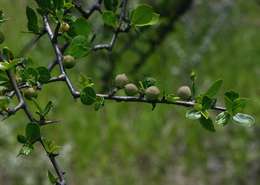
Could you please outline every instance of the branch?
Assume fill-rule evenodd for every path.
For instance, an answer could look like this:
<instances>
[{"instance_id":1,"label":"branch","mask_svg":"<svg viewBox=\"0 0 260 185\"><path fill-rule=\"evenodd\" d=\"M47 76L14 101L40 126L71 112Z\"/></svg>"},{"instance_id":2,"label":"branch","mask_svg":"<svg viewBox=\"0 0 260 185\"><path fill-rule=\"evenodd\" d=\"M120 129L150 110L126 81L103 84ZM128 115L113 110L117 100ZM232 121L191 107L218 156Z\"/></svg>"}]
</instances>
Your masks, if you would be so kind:
<instances>
[{"instance_id":1,"label":"branch","mask_svg":"<svg viewBox=\"0 0 260 185\"><path fill-rule=\"evenodd\" d=\"M12 71L7 71L7 75L9 79L17 97L20 103L16 108L18 112L19 109L23 109L28 118L31 122L37 122L33 117L33 116L29 109L27 104L26 103L22 94L21 93L20 89L19 89L13 73ZM45 148L43 143L44 142L40 141L46 153L47 153L50 160L58 176L59 180L57 183L57 185L66 185L65 180L63 174L63 173L60 169L57 163L55 156L49 154Z\"/></svg>"},{"instance_id":2,"label":"branch","mask_svg":"<svg viewBox=\"0 0 260 185\"><path fill-rule=\"evenodd\" d=\"M44 17L43 15L44 26L46 30L53 47L53 48L55 52L56 57L56 61L58 62L61 74L62 75L65 77L65 80L68 87L73 97L77 96L76 95L76 91L73 86L68 76L67 75L65 70L63 66L63 56L61 51L58 45L57 41L56 37L53 33L51 29L50 25L48 21L48 17L46 14Z\"/></svg>"},{"instance_id":3,"label":"branch","mask_svg":"<svg viewBox=\"0 0 260 185\"><path fill-rule=\"evenodd\" d=\"M84 10L82 7L82 6L79 1L80 0L73 0L73 2L72 2L77 10L81 13L83 17L87 19L96 11L97 11L101 12L100 8L102 3L102 0L97 0L97 2L91 6L88 10Z\"/></svg>"},{"instance_id":4,"label":"branch","mask_svg":"<svg viewBox=\"0 0 260 185\"><path fill-rule=\"evenodd\" d=\"M127 23L125 28L122 28L123 24L126 19L127 13L127 6L128 0L122 0L120 16L119 20L119 24L117 28L116 28L114 32L111 40L110 43L106 44L98 44L94 46L92 50L95 51L105 49L109 51L111 51L113 48L117 40L119 34L121 33L125 33L129 31L131 27L129 23Z\"/></svg>"},{"instance_id":5,"label":"branch","mask_svg":"<svg viewBox=\"0 0 260 185\"><path fill-rule=\"evenodd\" d=\"M152 104L163 104L176 105L186 107L194 107L196 103L197 102L191 101L179 101L181 100L175 101L170 101L163 99L154 101L150 101L143 97L139 97L125 96L112 96L105 94L97 94L98 97L100 97L104 98L108 100L111 100L119 102L138 102ZM221 111L226 111L226 108L218 106L215 106L211 108L212 110Z\"/></svg>"},{"instance_id":6,"label":"branch","mask_svg":"<svg viewBox=\"0 0 260 185\"><path fill-rule=\"evenodd\" d=\"M44 36L46 32L44 30L42 31L35 37L26 44L19 53L18 57L19 56L23 56L29 51L33 48L33 47L41 38L42 37Z\"/></svg>"},{"instance_id":7,"label":"branch","mask_svg":"<svg viewBox=\"0 0 260 185\"><path fill-rule=\"evenodd\" d=\"M19 102L19 104L17 108L21 109L22 108L27 116L31 122L35 121L30 111L29 110L28 106L25 101L23 96L20 91L20 89L19 89L16 81L12 71L7 71L7 75L10 81L16 95Z\"/></svg>"},{"instance_id":8,"label":"branch","mask_svg":"<svg viewBox=\"0 0 260 185\"><path fill-rule=\"evenodd\" d=\"M66 185L65 179L64 177L64 173L61 169L57 162L56 157L58 155L55 155L48 153L47 149L46 149L44 144L42 140L40 140L40 142L43 148L47 154L49 159L51 163L54 168L55 171L58 176L59 181L55 183L57 184L55 185Z\"/></svg>"}]
</instances>

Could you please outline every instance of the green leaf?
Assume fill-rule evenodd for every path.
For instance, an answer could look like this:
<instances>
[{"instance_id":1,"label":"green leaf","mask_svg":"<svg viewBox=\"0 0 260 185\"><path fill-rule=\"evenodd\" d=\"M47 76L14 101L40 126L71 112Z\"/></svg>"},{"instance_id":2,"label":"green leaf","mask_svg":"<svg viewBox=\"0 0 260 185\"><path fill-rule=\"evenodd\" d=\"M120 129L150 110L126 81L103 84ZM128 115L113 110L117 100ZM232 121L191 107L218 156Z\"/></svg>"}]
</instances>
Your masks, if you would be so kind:
<instances>
[{"instance_id":1,"label":"green leaf","mask_svg":"<svg viewBox=\"0 0 260 185\"><path fill-rule=\"evenodd\" d=\"M226 108L228 113L232 115L233 115L233 104L234 104L232 100L230 100L226 95L224 98Z\"/></svg>"},{"instance_id":2,"label":"green leaf","mask_svg":"<svg viewBox=\"0 0 260 185\"><path fill-rule=\"evenodd\" d=\"M208 96L203 96L202 99L202 109L205 110L212 108L215 104L216 103L216 99L209 98Z\"/></svg>"},{"instance_id":3,"label":"green leaf","mask_svg":"<svg viewBox=\"0 0 260 185\"><path fill-rule=\"evenodd\" d=\"M96 95L95 90L91 87L86 87L81 91L80 98L82 103L86 105L90 105L94 103L96 100Z\"/></svg>"},{"instance_id":4,"label":"green leaf","mask_svg":"<svg viewBox=\"0 0 260 185\"><path fill-rule=\"evenodd\" d=\"M27 26L28 30L34 33L39 33L38 19L36 14L34 10L28 6L27 5L26 12L26 13L28 21Z\"/></svg>"},{"instance_id":5,"label":"green leaf","mask_svg":"<svg viewBox=\"0 0 260 185\"><path fill-rule=\"evenodd\" d=\"M235 113L242 112L244 108L245 108L247 103L247 99L243 98L240 98L236 99L233 103L233 112Z\"/></svg>"},{"instance_id":6,"label":"green leaf","mask_svg":"<svg viewBox=\"0 0 260 185\"><path fill-rule=\"evenodd\" d=\"M0 62L0 71L4 71L9 70L17 66L17 64L18 64L22 61L20 60L16 59L18 60L8 61L10 62L4 61L6 62Z\"/></svg>"},{"instance_id":7,"label":"green leaf","mask_svg":"<svg viewBox=\"0 0 260 185\"><path fill-rule=\"evenodd\" d=\"M112 10L115 11L117 9L118 5L118 0L104 0L104 4L106 9L108 10Z\"/></svg>"},{"instance_id":8,"label":"green leaf","mask_svg":"<svg viewBox=\"0 0 260 185\"><path fill-rule=\"evenodd\" d=\"M30 144L27 144L23 145L19 152L18 156L22 155L26 156L30 155L33 150L33 146Z\"/></svg>"},{"instance_id":9,"label":"green leaf","mask_svg":"<svg viewBox=\"0 0 260 185\"><path fill-rule=\"evenodd\" d=\"M37 101L35 100L37 99L31 99L31 100L34 104L36 107L38 111L35 113L39 112L41 114L43 111L41 107Z\"/></svg>"},{"instance_id":10,"label":"green leaf","mask_svg":"<svg viewBox=\"0 0 260 185\"><path fill-rule=\"evenodd\" d=\"M32 68L28 68L24 69L22 72L21 70L21 75L20 73L22 79L24 80L22 81L26 81L30 84L33 85L37 84L38 78L38 71L36 69Z\"/></svg>"},{"instance_id":11,"label":"green leaf","mask_svg":"<svg viewBox=\"0 0 260 185\"><path fill-rule=\"evenodd\" d=\"M58 178L56 177L48 170L48 178L51 184L53 184L53 185L57 183Z\"/></svg>"},{"instance_id":12,"label":"green leaf","mask_svg":"<svg viewBox=\"0 0 260 185\"><path fill-rule=\"evenodd\" d=\"M88 41L88 39L84 36L81 35L74 37L72 40L67 52L68 54L74 56L76 58L80 58L85 56L88 55L91 49L90 44Z\"/></svg>"},{"instance_id":13,"label":"green leaf","mask_svg":"<svg viewBox=\"0 0 260 185\"><path fill-rule=\"evenodd\" d=\"M9 66L9 63L7 62L1 62L0 65L0 71L4 71L8 70Z\"/></svg>"},{"instance_id":14,"label":"green leaf","mask_svg":"<svg viewBox=\"0 0 260 185\"><path fill-rule=\"evenodd\" d=\"M236 124L247 127L251 127L253 124L254 126L255 120L251 115L241 113L237 113L236 115L232 117L233 120Z\"/></svg>"},{"instance_id":15,"label":"green leaf","mask_svg":"<svg viewBox=\"0 0 260 185\"><path fill-rule=\"evenodd\" d=\"M157 80L151 77L147 77L139 83L141 84L140 85L145 89L149 88L147 87L155 86L157 81Z\"/></svg>"},{"instance_id":16,"label":"green leaf","mask_svg":"<svg viewBox=\"0 0 260 185\"><path fill-rule=\"evenodd\" d=\"M38 80L40 83L46 83L50 80L51 76L50 72L49 71L46 67L39 67L35 70L37 70L39 75Z\"/></svg>"},{"instance_id":17,"label":"green leaf","mask_svg":"<svg viewBox=\"0 0 260 185\"><path fill-rule=\"evenodd\" d=\"M207 96L210 98L212 98L217 94L221 87L223 82L223 80L218 80L212 84L210 88L209 88L205 94Z\"/></svg>"},{"instance_id":18,"label":"green leaf","mask_svg":"<svg viewBox=\"0 0 260 185\"><path fill-rule=\"evenodd\" d=\"M202 126L204 128L209 131L214 132L216 131L213 123L211 119L210 118L206 119L205 117L201 117L200 119L200 123Z\"/></svg>"},{"instance_id":19,"label":"green leaf","mask_svg":"<svg viewBox=\"0 0 260 185\"><path fill-rule=\"evenodd\" d=\"M54 106L53 105L52 101L49 101L42 112L41 113L44 118L51 110Z\"/></svg>"},{"instance_id":20,"label":"green leaf","mask_svg":"<svg viewBox=\"0 0 260 185\"><path fill-rule=\"evenodd\" d=\"M236 92L233 91L229 91L225 93L225 97L227 97L232 101L234 101L239 98L239 94Z\"/></svg>"},{"instance_id":21,"label":"green leaf","mask_svg":"<svg viewBox=\"0 0 260 185\"><path fill-rule=\"evenodd\" d=\"M197 120L201 118L201 114L200 111L192 110L190 110L186 112L186 118L192 120Z\"/></svg>"},{"instance_id":22,"label":"green leaf","mask_svg":"<svg viewBox=\"0 0 260 185\"><path fill-rule=\"evenodd\" d=\"M96 101L94 107L95 111L97 111L101 109L104 105L105 99L102 97L96 97Z\"/></svg>"},{"instance_id":23,"label":"green leaf","mask_svg":"<svg viewBox=\"0 0 260 185\"><path fill-rule=\"evenodd\" d=\"M116 28L118 24L118 20L115 13L112 11L104 11L102 15L105 26L106 25Z\"/></svg>"},{"instance_id":24,"label":"green leaf","mask_svg":"<svg viewBox=\"0 0 260 185\"><path fill-rule=\"evenodd\" d=\"M36 0L37 3L39 7L43 9L44 10L51 9L52 7L52 2L51 1L53 0Z\"/></svg>"},{"instance_id":25,"label":"green leaf","mask_svg":"<svg viewBox=\"0 0 260 185\"><path fill-rule=\"evenodd\" d=\"M18 135L17 137L17 141L22 144L23 144L27 143L27 138L26 137L22 135Z\"/></svg>"},{"instance_id":26,"label":"green leaf","mask_svg":"<svg viewBox=\"0 0 260 185\"><path fill-rule=\"evenodd\" d=\"M0 23L1 23L5 21L4 14L2 10L0 10Z\"/></svg>"},{"instance_id":27,"label":"green leaf","mask_svg":"<svg viewBox=\"0 0 260 185\"><path fill-rule=\"evenodd\" d=\"M33 143L39 140L41 136L40 130L40 126L38 124L34 123L29 123L26 128L26 137L30 143Z\"/></svg>"},{"instance_id":28,"label":"green leaf","mask_svg":"<svg viewBox=\"0 0 260 185\"><path fill-rule=\"evenodd\" d=\"M209 112L206 110L202 110L204 111L200 111L201 114L205 119L209 119Z\"/></svg>"},{"instance_id":29,"label":"green leaf","mask_svg":"<svg viewBox=\"0 0 260 185\"><path fill-rule=\"evenodd\" d=\"M54 4L54 7L57 9L62 9L64 6L64 2L65 4L64 0L53 0Z\"/></svg>"},{"instance_id":30,"label":"green leaf","mask_svg":"<svg viewBox=\"0 0 260 185\"><path fill-rule=\"evenodd\" d=\"M179 97L174 94L168 94L164 96L167 101L174 102L181 99L179 98L181 97Z\"/></svg>"},{"instance_id":31,"label":"green leaf","mask_svg":"<svg viewBox=\"0 0 260 185\"><path fill-rule=\"evenodd\" d=\"M3 54L2 52L2 58L5 60L9 61L14 59L14 56L12 52L8 47L4 47L2 50Z\"/></svg>"},{"instance_id":32,"label":"green leaf","mask_svg":"<svg viewBox=\"0 0 260 185\"><path fill-rule=\"evenodd\" d=\"M80 74L79 79L79 83L82 88L87 87L87 86L90 87L94 86L94 84L91 78L84 76L86 75Z\"/></svg>"},{"instance_id":33,"label":"green leaf","mask_svg":"<svg viewBox=\"0 0 260 185\"><path fill-rule=\"evenodd\" d=\"M45 149L46 150L48 154L57 155L58 155L61 148L60 146L56 145L54 141L46 139L47 138L42 138L42 141L44 145Z\"/></svg>"},{"instance_id":34,"label":"green leaf","mask_svg":"<svg viewBox=\"0 0 260 185\"><path fill-rule=\"evenodd\" d=\"M0 109L5 109L9 106L10 102L10 98L9 98L5 96L0 96Z\"/></svg>"},{"instance_id":35,"label":"green leaf","mask_svg":"<svg viewBox=\"0 0 260 185\"><path fill-rule=\"evenodd\" d=\"M216 116L216 121L215 119L216 124L222 125L223 126L227 125L228 122L230 118L230 114L227 112L222 112Z\"/></svg>"},{"instance_id":36,"label":"green leaf","mask_svg":"<svg viewBox=\"0 0 260 185\"><path fill-rule=\"evenodd\" d=\"M239 94L233 91L228 91L230 92L226 92L224 97L225 103L225 107L226 105L227 110L231 115L235 115L237 113L241 111L245 108L247 101L247 99L243 98L239 98Z\"/></svg>"},{"instance_id":37,"label":"green leaf","mask_svg":"<svg viewBox=\"0 0 260 185\"><path fill-rule=\"evenodd\" d=\"M79 18L74 22L73 22L71 26L73 27L71 29L74 35L82 35L86 37L87 38L89 38L91 31L91 25L83 18Z\"/></svg>"},{"instance_id":38,"label":"green leaf","mask_svg":"<svg viewBox=\"0 0 260 185\"><path fill-rule=\"evenodd\" d=\"M149 26L148 25L152 26L153 25L158 24L158 23L160 19L160 14L156 13L153 13L152 18L150 22L145 25Z\"/></svg>"},{"instance_id":39,"label":"green leaf","mask_svg":"<svg viewBox=\"0 0 260 185\"><path fill-rule=\"evenodd\" d=\"M65 2L64 7L66 9L70 9L74 7L74 5L70 2Z\"/></svg>"},{"instance_id":40,"label":"green leaf","mask_svg":"<svg viewBox=\"0 0 260 185\"><path fill-rule=\"evenodd\" d=\"M132 11L131 18L131 22L134 26L139 27L152 25L156 24L159 20L159 14L156 14L153 10L151 6L143 4L144 5L139 5L137 8Z\"/></svg>"}]
</instances>

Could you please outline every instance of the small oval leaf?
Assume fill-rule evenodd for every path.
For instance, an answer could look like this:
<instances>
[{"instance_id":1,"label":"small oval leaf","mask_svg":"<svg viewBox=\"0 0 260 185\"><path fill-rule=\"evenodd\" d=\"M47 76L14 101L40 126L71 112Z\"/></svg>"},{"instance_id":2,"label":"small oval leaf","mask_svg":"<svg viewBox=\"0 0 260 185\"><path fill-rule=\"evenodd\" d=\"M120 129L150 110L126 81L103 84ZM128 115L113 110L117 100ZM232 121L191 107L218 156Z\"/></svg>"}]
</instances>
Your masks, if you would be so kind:
<instances>
[{"instance_id":1,"label":"small oval leaf","mask_svg":"<svg viewBox=\"0 0 260 185\"><path fill-rule=\"evenodd\" d=\"M216 121L215 119L216 124L222 125L225 126L228 122L230 118L230 114L227 112L222 112L216 116Z\"/></svg>"},{"instance_id":2,"label":"small oval leaf","mask_svg":"<svg viewBox=\"0 0 260 185\"><path fill-rule=\"evenodd\" d=\"M233 120L236 124L247 127L251 127L255 122L255 119L250 115L241 113L237 113L234 117L233 115Z\"/></svg>"},{"instance_id":3,"label":"small oval leaf","mask_svg":"<svg viewBox=\"0 0 260 185\"><path fill-rule=\"evenodd\" d=\"M201 118L201 114L200 111L192 110L188 111L186 113L186 118L192 120L197 120Z\"/></svg>"},{"instance_id":4,"label":"small oval leaf","mask_svg":"<svg viewBox=\"0 0 260 185\"><path fill-rule=\"evenodd\" d=\"M89 105L93 104L96 100L96 95L95 90L91 87L85 87L81 92L80 98L82 103L86 105Z\"/></svg>"}]
</instances>

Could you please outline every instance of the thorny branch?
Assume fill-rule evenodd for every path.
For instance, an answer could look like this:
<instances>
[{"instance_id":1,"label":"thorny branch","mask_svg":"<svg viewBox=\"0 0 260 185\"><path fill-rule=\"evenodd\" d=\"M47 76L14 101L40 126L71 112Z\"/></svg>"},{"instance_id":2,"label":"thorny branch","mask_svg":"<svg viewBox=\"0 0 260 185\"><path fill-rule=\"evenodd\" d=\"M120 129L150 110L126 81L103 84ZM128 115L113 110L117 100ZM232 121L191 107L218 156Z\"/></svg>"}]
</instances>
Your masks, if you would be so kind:
<instances>
[{"instance_id":1,"label":"thorny branch","mask_svg":"<svg viewBox=\"0 0 260 185\"><path fill-rule=\"evenodd\" d=\"M31 122L35 122L39 123L33 117L32 113L31 113L27 104L18 86L13 73L10 69L7 73L9 79L12 85L15 92L16 96L19 101L19 103L15 111L17 111L21 109L23 109L28 118ZM63 173L60 168L56 160L56 156L54 156L48 153L42 141L41 140L41 144L48 156L59 178L59 180L57 183L57 185L66 185L65 180L63 174Z\"/></svg>"},{"instance_id":2,"label":"thorny branch","mask_svg":"<svg viewBox=\"0 0 260 185\"><path fill-rule=\"evenodd\" d=\"M103 0L97 0L97 2L91 6L88 10L84 10L82 7L81 2L80 4L79 0L73 0L73 3L76 9L81 13L84 18L89 19L90 16L96 11L102 12L101 11L101 9L100 8Z\"/></svg>"},{"instance_id":3,"label":"thorny branch","mask_svg":"<svg viewBox=\"0 0 260 185\"><path fill-rule=\"evenodd\" d=\"M56 58L54 62L47 67L50 71L57 65L59 66L60 74L58 77L52 77L46 84L50 83L61 82L65 82L73 98L80 98L80 92L75 89L71 81L64 68L63 63L63 51L66 49L67 45L60 49L57 38L58 36L59 22L54 32L52 30L48 19L48 15L43 15L44 29L43 35L46 32L48 36L54 50ZM13 89L10 93L10 97L16 95L19 102L15 108L11 108L7 110L8 114L10 115L14 114L20 110L23 109L23 110L30 121L39 124L40 126L45 125L34 118L32 112L30 111L28 106L21 91L24 88L29 88L28 84L26 84L19 86L16 81L15 77L12 70L8 70L7 75L11 83ZM96 94L96 96L109 100L119 102L137 102L146 103L154 105L159 104L169 104L181 106L186 107L195 107L195 101L170 101L165 99L164 97L155 101L148 101L145 97L141 96L131 97L133 96L119 96L107 94ZM118 28L115 29L111 42L108 44L100 44L95 46L92 50L106 49L110 51L113 47L116 42L119 33L123 32L127 32L130 27L129 23L126 28L122 29L122 26L125 22L127 17L126 13L126 9L128 0L122 0L119 24ZM44 143L40 138L40 142L46 153L58 177L56 185L66 185L64 173L58 164L56 159L57 155L50 154L46 149ZM92 13L96 11L101 11L100 6L103 0L99 0L87 11L83 10L83 9L77 0L72 1L78 10L85 18L89 18ZM225 107L215 106L210 108L217 111L225 111ZM154 41L152 47L149 52L153 51L155 46L153 45L157 42ZM36 38L36 41L32 43L38 42L40 36ZM135 67L140 65L142 64L137 63ZM160 34L165 34L164 31ZM40 84L41 87L44 84Z\"/></svg>"}]
</instances>

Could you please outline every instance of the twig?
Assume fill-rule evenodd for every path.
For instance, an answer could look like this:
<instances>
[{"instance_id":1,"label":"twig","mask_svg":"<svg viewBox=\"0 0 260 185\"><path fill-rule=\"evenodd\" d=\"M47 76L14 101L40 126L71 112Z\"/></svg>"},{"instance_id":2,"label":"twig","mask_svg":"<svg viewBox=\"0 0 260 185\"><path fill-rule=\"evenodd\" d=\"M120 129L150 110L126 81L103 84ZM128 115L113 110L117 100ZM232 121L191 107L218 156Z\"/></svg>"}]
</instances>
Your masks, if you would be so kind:
<instances>
[{"instance_id":1,"label":"twig","mask_svg":"<svg viewBox=\"0 0 260 185\"><path fill-rule=\"evenodd\" d=\"M31 49L41 38L42 37L43 37L46 32L45 31L41 31L40 33L26 44L19 53L18 57L19 56L24 56L27 52L31 50Z\"/></svg>"},{"instance_id":2,"label":"twig","mask_svg":"<svg viewBox=\"0 0 260 185\"><path fill-rule=\"evenodd\" d=\"M91 6L88 10L84 10L81 5L79 1L80 0L73 0L73 2L72 2L77 10L81 13L83 17L87 19L96 11L97 11L101 12L100 7L102 3L102 0L97 0L97 2Z\"/></svg>"},{"instance_id":3,"label":"twig","mask_svg":"<svg viewBox=\"0 0 260 185\"><path fill-rule=\"evenodd\" d=\"M125 33L129 31L130 29L130 25L128 22L125 26L127 27L123 28L121 27L126 19L126 15L127 7L128 0L122 0L121 10L120 15L118 27L115 29L111 40L108 44L98 44L94 46L92 50L95 51L105 49L109 51L111 51L113 48L115 44L118 37L119 33Z\"/></svg>"},{"instance_id":4,"label":"twig","mask_svg":"<svg viewBox=\"0 0 260 185\"><path fill-rule=\"evenodd\" d=\"M7 71L7 75L9 79L17 97L20 103L19 104L16 108L17 110L22 109L23 109L28 118L31 122L37 122L33 117L32 113L30 111L28 106L25 101L23 96L21 93L20 89L19 89L16 81L12 71ZM56 160L55 156L49 154L46 150L42 141L41 144L45 150L48 155L49 158L59 178L59 180L57 183L57 185L66 185L65 180L63 174L63 173L60 169Z\"/></svg>"},{"instance_id":5,"label":"twig","mask_svg":"<svg viewBox=\"0 0 260 185\"><path fill-rule=\"evenodd\" d=\"M67 75L65 70L63 66L63 56L61 50L60 50L56 39L54 40L52 39L56 37L55 36L52 31L50 25L48 21L48 17L46 14L44 17L43 15L44 26L46 30L53 47L54 51L55 51L56 59L57 63L59 64L61 75L63 75L65 79L67 85L73 97L77 96L76 95L76 91L73 86L70 80Z\"/></svg>"}]
</instances>

